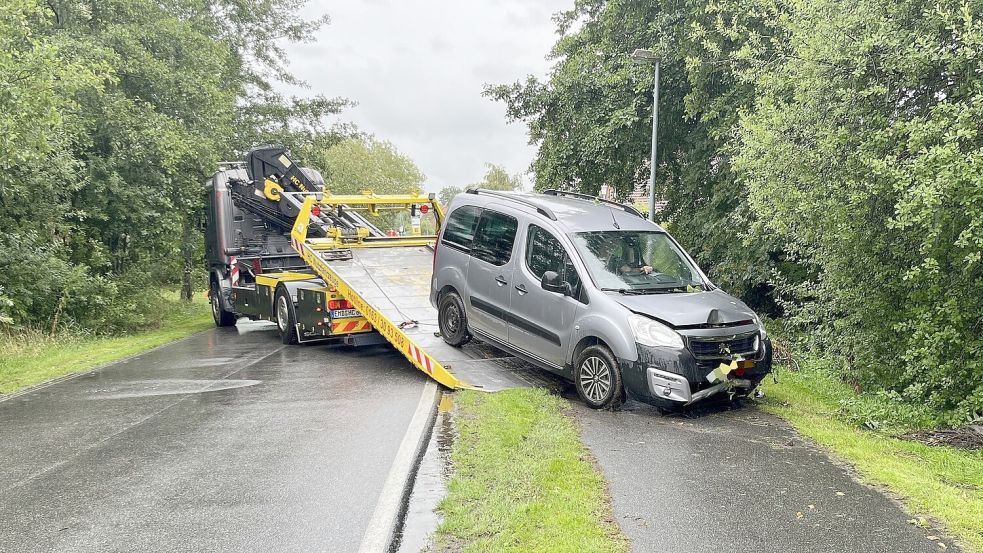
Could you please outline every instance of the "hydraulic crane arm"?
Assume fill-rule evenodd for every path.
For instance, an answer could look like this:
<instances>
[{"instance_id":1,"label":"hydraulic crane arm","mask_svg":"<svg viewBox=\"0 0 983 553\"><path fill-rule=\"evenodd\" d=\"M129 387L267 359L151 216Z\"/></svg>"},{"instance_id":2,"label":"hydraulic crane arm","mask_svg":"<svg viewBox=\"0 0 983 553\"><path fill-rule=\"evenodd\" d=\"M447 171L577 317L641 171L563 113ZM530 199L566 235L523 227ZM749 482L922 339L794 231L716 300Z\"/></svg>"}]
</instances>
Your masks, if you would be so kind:
<instances>
[{"instance_id":1,"label":"hydraulic crane arm","mask_svg":"<svg viewBox=\"0 0 983 553\"><path fill-rule=\"evenodd\" d=\"M246 157L246 169L248 180L230 179L229 187L233 201L239 207L257 215L272 226L288 233L300 211L305 196L311 195L320 200L323 194L323 180L317 172L303 167L294 162L286 148L272 145L263 145L251 149ZM384 235L381 231L356 213L349 214L340 211L336 213L327 212L310 215L310 234L319 237L326 237L329 233L356 234L360 228L366 228L371 236Z\"/></svg>"}]
</instances>

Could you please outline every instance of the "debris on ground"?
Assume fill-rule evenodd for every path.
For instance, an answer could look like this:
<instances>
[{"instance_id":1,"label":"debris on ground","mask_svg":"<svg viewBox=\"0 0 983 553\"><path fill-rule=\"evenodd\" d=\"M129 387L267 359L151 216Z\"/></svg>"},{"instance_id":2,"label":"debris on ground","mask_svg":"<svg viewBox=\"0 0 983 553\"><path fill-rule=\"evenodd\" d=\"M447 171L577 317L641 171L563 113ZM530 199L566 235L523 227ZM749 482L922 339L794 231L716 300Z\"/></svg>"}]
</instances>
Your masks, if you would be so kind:
<instances>
[{"instance_id":1,"label":"debris on ground","mask_svg":"<svg viewBox=\"0 0 983 553\"><path fill-rule=\"evenodd\" d=\"M899 436L904 439L921 443L932 446L946 446L969 450L983 449L983 427L976 425L968 425L951 429L921 430L907 433Z\"/></svg>"}]
</instances>

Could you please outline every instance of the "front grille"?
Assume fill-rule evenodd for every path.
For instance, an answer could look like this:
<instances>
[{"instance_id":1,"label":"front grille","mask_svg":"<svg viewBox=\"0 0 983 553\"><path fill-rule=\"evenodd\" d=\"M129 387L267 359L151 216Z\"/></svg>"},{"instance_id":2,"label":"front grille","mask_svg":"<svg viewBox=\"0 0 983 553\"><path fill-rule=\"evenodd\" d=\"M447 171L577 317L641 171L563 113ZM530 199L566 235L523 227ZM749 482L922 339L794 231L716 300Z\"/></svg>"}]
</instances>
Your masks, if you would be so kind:
<instances>
[{"instance_id":1,"label":"front grille","mask_svg":"<svg viewBox=\"0 0 983 553\"><path fill-rule=\"evenodd\" d=\"M689 337L687 341L690 349L697 361L698 366L702 369L712 370L722 361L729 361L735 356L739 355L745 358L754 358L757 354L754 347L755 338L758 332L752 332L739 335L728 335L717 337Z\"/></svg>"}]
</instances>

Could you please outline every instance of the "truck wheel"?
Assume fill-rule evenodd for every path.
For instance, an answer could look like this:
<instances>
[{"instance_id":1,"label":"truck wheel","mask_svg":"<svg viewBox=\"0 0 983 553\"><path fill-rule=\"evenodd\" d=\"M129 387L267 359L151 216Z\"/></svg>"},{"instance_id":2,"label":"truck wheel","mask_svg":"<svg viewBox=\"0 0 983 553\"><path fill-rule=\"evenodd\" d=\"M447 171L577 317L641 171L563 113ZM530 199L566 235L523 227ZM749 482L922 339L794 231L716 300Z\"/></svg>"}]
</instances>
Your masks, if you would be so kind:
<instances>
[{"instance_id":1,"label":"truck wheel","mask_svg":"<svg viewBox=\"0 0 983 553\"><path fill-rule=\"evenodd\" d=\"M213 319L217 327L224 327L233 326L237 323L235 314L224 309L221 302L220 295L220 288L216 282L211 282L209 297Z\"/></svg>"},{"instance_id":2,"label":"truck wheel","mask_svg":"<svg viewBox=\"0 0 983 553\"><path fill-rule=\"evenodd\" d=\"M467 326L467 317L463 301L456 292L448 292L441 297L438 306L438 324L440 333L444 341L451 346L460 347L472 339Z\"/></svg>"},{"instance_id":3,"label":"truck wheel","mask_svg":"<svg viewBox=\"0 0 983 553\"><path fill-rule=\"evenodd\" d=\"M274 302L274 319L277 324L281 337L282 343L290 345L298 343L296 324L296 315L293 301L286 289L281 286L276 291Z\"/></svg>"},{"instance_id":4,"label":"truck wheel","mask_svg":"<svg viewBox=\"0 0 983 553\"><path fill-rule=\"evenodd\" d=\"M620 371L613 355L608 348L599 344L590 346L584 349L577 358L574 368L574 382L578 394L589 407L595 409L605 408L615 410L623 404L625 397Z\"/></svg>"}]
</instances>

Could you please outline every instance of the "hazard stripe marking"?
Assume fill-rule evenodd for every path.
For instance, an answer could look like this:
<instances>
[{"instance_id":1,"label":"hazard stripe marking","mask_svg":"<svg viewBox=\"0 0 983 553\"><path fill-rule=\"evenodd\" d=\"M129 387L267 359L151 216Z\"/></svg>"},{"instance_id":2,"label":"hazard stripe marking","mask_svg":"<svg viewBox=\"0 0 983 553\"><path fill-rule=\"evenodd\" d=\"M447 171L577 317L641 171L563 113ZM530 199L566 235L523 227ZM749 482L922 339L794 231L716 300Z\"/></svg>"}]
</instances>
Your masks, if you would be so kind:
<instances>
[{"instance_id":1,"label":"hazard stripe marking","mask_svg":"<svg viewBox=\"0 0 983 553\"><path fill-rule=\"evenodd\" d=\"M416 361L427 373L432 375L432 368L431 359L417 347L411 343L409 343L407 348L411 359L415 359Z\"/></svg>"}]
</instances>

